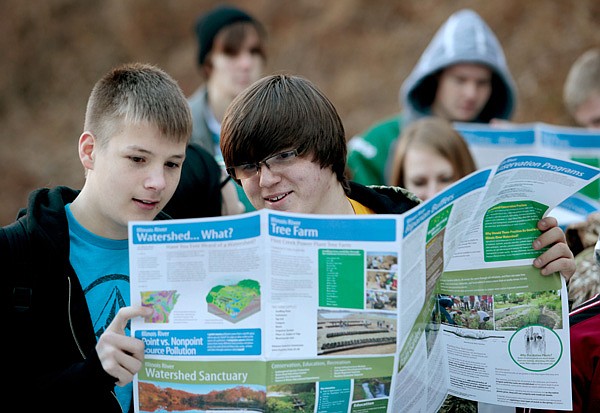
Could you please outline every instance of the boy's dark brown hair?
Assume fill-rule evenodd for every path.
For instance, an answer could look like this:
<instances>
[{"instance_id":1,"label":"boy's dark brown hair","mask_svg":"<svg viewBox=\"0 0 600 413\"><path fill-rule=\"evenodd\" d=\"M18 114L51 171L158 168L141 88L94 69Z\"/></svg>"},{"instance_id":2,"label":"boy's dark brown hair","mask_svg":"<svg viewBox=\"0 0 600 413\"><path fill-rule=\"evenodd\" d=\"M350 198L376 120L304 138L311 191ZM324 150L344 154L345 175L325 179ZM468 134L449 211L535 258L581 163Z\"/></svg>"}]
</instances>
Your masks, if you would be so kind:
<instances>
[{"instance_id":1,"label":"boy's dark brown hair","mask_svg":"<svg viewBox=\"0 0 600 413\"><path fill-rule=\"evenodd\" d=\"M347 189L347 183L344 175L347 152L345 131L338 113L331 101L310 81L299 76L277 74L265 77L257 81L234 99L226 111L221 127L221 149L226 166L230 167L247 163L259 162L269 156L286 150L297 149L300 156L310 157L323 168L331 167L339 182Z\"/></svg>"}]
</instances>

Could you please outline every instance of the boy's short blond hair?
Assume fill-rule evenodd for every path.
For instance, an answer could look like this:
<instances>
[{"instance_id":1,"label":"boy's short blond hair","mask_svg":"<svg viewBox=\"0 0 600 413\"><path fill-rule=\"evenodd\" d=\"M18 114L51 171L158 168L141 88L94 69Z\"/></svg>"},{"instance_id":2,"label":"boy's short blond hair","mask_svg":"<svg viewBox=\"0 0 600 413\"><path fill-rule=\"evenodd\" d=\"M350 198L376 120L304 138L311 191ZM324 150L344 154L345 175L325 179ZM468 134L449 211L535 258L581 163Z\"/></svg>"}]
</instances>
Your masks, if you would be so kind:
<instances>
[{"instance_id":1,"label":"boy's short blond hair","mask_svg":"<svg viewBox=\"0 0 600 413\"><path fill-rule=\"evenodd\" d=\"M95 85L89 97L85 116L84 129L92 133L96 138L101 146L106 144L123 124L134 124L146 122L157 126L165 138L177 142L188 141L191 135L192 127L192 119L188 103L178 84L171 76L161 69L153 65L140 63L129 63L114 68L101 78Z\"/></svg>"},{"instance_id":2,"label":"boy's short blond hair","mask_svg":"<svg viewBox=\"0 0 600 413\"><path fill-rule=\"evenodd\" d=\"M583 53L573 64L570 69L564 84L563 93L563 100L566 108L570 115L575 117L575 113L581 104L585 102L592 94L596 93L600 95L600 48L593 48Z\"/></svg>"}]
</instances>

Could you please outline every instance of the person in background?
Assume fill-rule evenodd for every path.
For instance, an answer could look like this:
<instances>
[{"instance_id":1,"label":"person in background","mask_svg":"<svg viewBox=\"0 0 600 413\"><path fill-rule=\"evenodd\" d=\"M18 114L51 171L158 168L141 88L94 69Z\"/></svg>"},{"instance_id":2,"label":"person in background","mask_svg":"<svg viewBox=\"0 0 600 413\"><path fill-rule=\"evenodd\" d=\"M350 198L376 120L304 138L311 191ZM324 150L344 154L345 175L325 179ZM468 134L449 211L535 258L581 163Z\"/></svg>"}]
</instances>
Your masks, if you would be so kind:
<instances>
[{"instance_id":1,"label":"person in background","mask_svg":"<svg viewBox=\"0 0 600 413\"><path fill-rule=\"evenodd\" d=\"M489 123L494 120L509 120L512 116L516 100L516 89L501 46L494 33L478 14L469 9L463 9L452 14L439 29L402 85L400 91L401 112L391 117L378 122L348 141L348 169L352 180L367 185L382 185L390 181L390 165L394 146L404 127L419 118L426 116L438 116L450 121Z\"/></svg>"},{"instance_id":2,"label":"person in background","mask_svg":"<svg viewBox=\"0 0 600 413\"><path fill-rule=\"evenodd\" d=\"M596 129L600 130L600 48L593 48L588 50L578 57L571 67L569 71L563 87L563 98L564 104L569 114L579 126L591 129Z\"/></svg>"},{"instance_id":3,"label":"person in background","mask_svg":"<svg viewBox=\"0 0 600 413\"><path fill-rule=\"evenodd\" d=\"M575 257L576 269L567 286L569 298L570 312L569 316L571 359L571 379L573 399L573 413L590 413L600 411L600 212L588 214L585 220L569 224L565 230L567 242ZM600 48L592 48L581 54L571 66L563 87L563 102L569 114L578 126L600 131ZM517 413L553 413L553 410L517 409Z\"/></svg>"},{"instance_id":4,"label":"person in background","mask_svg":"<svg viewBox=\"0 0 600 413\"><path fill-rule=\"evenodd\" d=\"M460 134L455 130L450 122L440 117L429 116L415 121L405 128L392 154L391 172L389 185L403 187L416 195L423 201L427 200L449 185L476 170L476 166L467 144Z\"/></svg>"},{"instance_id":5,"label":"person in background","mask_svg":"<svg viewBox=\"0 0 600 413\"><path fill-rule=\"evenodd\" d=\"M219 143L221 124L225 110L234 98L242 91L262 76L266 62L266 32L262 24L244 10L228 5L219 5L197 17L195 28L198 46L197 65L205 82L188 98L192 114L193 128L191 143L199 145L213 156L222 168L222 180L227 180ZM251 211L253 207L244 194L233 182L223 182L224 213L229 214ZM188 165L184 165L181 181L186 181L193 172L187 172Z\"/></svg>"},{"instance_id":6,"label":"person in background","mask_svg":"<svg viewBox=\"0 0 600 413\"><path fill-rule=\"evenodd\" d=\"M574 122L575 126L589 129L591 140L600 141L600 47L596 47L587 50L578 57L570 68L563 86L563 103L567 112ZM593 203L599 200L598 190L600 181L596 181L579 191L579 195L591 198L589 205L579 208L571 206L567 203L567 207L560 205L553 210L553 215L558 218L560 226L566 231L568 226L585 225L588 215L598 209ZM598 165L597 159L591 154L578 159L582 162L588 163L594 166ZM589 258L584 260L587 268L598 274L598 270L590 259L590 254L586 254Z\"/></svg>"},{"instance_id":7,"label":"person in background","mask_svg":"<svg viewBox=\"0 0 600 413\"><path fill-rule=\"evenodd\" d=\"M83 129L78 142L78 155L85 171L85 181L81 191L65 187L41 188L31 193L27 207L21 210L17 221L0 229L0 258L5 266L3 277L3 300L7 322L5 350L13 362L8 372L7 393L20 412L39 412L54 408L61 412L133 412L133 378L143 364L144 342L129 335L129 319L150 316L153 310L140 306L130 306L128 237L128 221L169 218L161 211L177 188L192 128L191 115L185 96L174 79L162 70L152 65L135 63L115 67L95 84L88 100Z\"/></svg>"},{"instance_id":8,"label":"person in background","mask_svg":"<svg viewBox=\"0 0 600 413\"><path fill-rule=\"evenodd\" d=\"M563 87L563 100L566 110L578 126L600 131L600 48L596 47L586 51L577 58L570 68ZM584 302L600 292L600 267L596 264L594 254L594 246L600 237L600 212L588 214L582 221L569 224L566 228L567 242L575 256L577 269L568 286L569 294L569 303L572 308L579 307Z\"/></svg>"}]
</instances>

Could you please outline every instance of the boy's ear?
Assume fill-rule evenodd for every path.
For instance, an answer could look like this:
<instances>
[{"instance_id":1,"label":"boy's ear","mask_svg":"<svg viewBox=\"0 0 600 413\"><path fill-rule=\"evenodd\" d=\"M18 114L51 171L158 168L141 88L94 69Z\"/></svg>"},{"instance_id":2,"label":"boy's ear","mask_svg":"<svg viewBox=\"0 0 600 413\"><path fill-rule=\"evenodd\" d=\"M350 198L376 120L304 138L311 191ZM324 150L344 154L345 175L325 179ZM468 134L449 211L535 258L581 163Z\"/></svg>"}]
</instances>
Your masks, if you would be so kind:
<instances>
[{"instance_id":1,"label":"boy's ear","mask_svg":"<svg viewBox=\"0 0 600 413\"><path fill-rule=\"evenodd\" d=\"M80 160L82 164L86 170L94 169L94 152L96 148L96 141L95 137L92 133L88 131L84 131L81 135L79 139L78 148Z\"/></svg>"}]
</instances>

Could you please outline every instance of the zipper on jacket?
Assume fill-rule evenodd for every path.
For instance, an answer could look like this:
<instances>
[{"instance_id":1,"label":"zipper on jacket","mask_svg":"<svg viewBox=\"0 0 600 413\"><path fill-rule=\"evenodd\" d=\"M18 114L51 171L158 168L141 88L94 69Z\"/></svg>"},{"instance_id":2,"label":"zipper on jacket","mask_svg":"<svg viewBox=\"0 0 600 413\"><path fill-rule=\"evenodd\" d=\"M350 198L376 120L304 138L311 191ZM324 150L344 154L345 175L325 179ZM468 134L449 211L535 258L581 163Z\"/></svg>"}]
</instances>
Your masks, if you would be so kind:
<instances>
[{"instance_id":1,"label":"zipper on jacket","mask_svg":"<svg viewBox=\"0 0 600 413\"><path fill-rule=\"evenodd\" d=\"M68 284L68 313L69 323L73 339L78 348L81 355L84 360L87 359L77 339L74 329L72 321L71 312L71 299L72 287L71 280L69 276L67 276ZM113 388L110 392L121 412L125 413L125 411L121 405L115 392Z\"/></svg>"},{"instance_id":2,"label":"zipper on jacket","mask_svg":"<svg viewBox=\"0 0 600 413\"><path fill-rule=\"evenodd\" d=\"M71 296L72 290L71 281L69 276L67 276L68 284L68 313L69 323L73 339L78 348L81 355L84 360L86 359L85 353L83 351L77 339L74 329L72 321L71 310Z\"/></svg>"},{"instance_id":3,"label":"zipper on jacket","mask_svg":"<svg viewBox=\"0 0 600 413\"><path fill-rule=\"evenodd\" d=\"M116 394L114 390L111 390L110 393L113 397L115 399L116 403L119 407L119 410L123 413L125 413L125 411L121 405Z\"/></svg>"}]
</instances>

